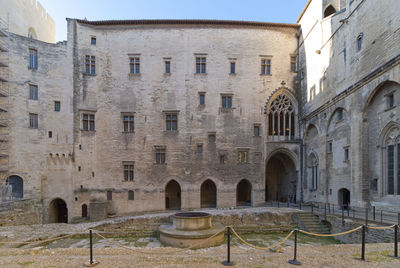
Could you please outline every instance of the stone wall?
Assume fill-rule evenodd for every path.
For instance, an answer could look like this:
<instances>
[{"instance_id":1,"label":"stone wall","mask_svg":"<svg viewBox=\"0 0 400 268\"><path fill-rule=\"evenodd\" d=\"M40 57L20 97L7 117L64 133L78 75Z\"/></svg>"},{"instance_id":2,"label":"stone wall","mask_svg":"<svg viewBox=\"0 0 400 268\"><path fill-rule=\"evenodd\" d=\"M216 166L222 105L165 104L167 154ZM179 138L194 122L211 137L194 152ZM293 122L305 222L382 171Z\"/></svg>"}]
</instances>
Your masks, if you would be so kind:
<instances>
[{"instance_id":1,"label":"stone wall","mask_svg":"<svg viewBox=\"0 0 400 268\"><path fill-rule=\"evenodd\" d=\"M19 200L17 201L11 201L0 203L0 226L26 225L34 224L38 224L42 223L43 212L41 203L34 200Z\"/></svg>"}]
</instances>

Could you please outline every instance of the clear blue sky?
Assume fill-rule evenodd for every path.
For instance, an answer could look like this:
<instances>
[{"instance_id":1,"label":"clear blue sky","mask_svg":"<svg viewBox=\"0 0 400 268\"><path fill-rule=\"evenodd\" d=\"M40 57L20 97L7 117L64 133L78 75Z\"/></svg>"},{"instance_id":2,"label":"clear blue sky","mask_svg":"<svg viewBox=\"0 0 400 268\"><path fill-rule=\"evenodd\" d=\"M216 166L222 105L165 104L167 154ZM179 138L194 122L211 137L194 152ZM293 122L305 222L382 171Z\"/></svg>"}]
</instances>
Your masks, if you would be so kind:
<instances>
[{"instance_id":1,"label":"clear blue sky","mask_svg":"<svg viewBox=\"0 0 400 268\"><path fill-rule=\"evenodd\" d=\"M295 23L305 5L308 0L38 0L53 18L56 24L56 41L66 40L66 17L82 19L86 17L89 20L130 19L208 19L231 20L238 20Z\"/></svg>"}]
</instances>

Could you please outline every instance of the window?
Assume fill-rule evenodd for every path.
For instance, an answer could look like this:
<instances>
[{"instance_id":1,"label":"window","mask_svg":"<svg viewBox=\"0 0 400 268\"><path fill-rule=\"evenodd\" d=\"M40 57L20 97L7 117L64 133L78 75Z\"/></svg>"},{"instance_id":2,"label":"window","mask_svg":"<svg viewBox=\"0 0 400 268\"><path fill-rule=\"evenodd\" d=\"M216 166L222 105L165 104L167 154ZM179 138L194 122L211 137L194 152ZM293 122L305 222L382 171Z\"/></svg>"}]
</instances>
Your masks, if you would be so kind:
<instances>
[{"instance_id":1,"label":"window","mask_svg":"<svg viewBox=\"0 0 400 268\"><path fill-rule=\"evenodd\" d=\"M138 57L130 57L130 74L140 74L140 58Z\"/></svg>"},{"instance_id":2,"label":"window","mask_svg":"<svg viewBox=\"0 0 400 268\"><path fill-rule=\"evenodd\" d=\"M222 100L222 108L232 108L232 96L230 95L223 95L221 96Z\"/></svg>"},{"instance_id":3,"label":"window","mask_svg":"<svg viewBox=\"0 0 400 268\"><path fill-rule=\"evenodd\" d=\"M297 57L295 55L291 55L290 58L290 64L291 72L296 72L297 70Z\"/></svg>"},{"instance_id":4,"label":"window","mask_svg":"<svg viewBox=\"0 0 400 268\"><path fill-rule=\"evenodd\" d=\"M332 141L329 141L328 144L328 153L332 153L333 152L333 148Z\"/></svg>"},{"instance_id":5,"label":"window","mask_svg":"<svg viewBox=\"0 0 400 268\"><path fill-rule=\"evenodd\" d=\"M325 9L324 14L324 18L325 18L335 13L336 13L336 9L331 5L330 5Z\"/></svg>"},{"instance_id":6,"label":"window","mask_svg":"<svg viewBox=\"0 0 400 268\"><path fill-rule=\"evenodd\" d=\"M271 103L269 108L268 119L268 136L277 136L286 137L290 139L294 139L295 133L295 112L293 104L291 100L287 96L282 94L277 96Z\"/></svg>"},{"instance_id":7,"label":"window","mask_svg":"<svg viewBox=\"0 0 400 268\"><path fill-rule=\"evenodd\" d=\"M199 74L205 74L206 72L206 57L196 57L196 73Z\"/></svg>"},{"instance_id":8,"label":"window","mask_svg":"<svg viewBox=\"0 0 400 268\"><path fill-rule=\"evenodd\" d=\"M387 104L387 109L394 107L394 95L395 94L391 93L387 95L386 94Z\"/></svg>"},{"instance_id":9,"label":"window","mask_svg":"<svg viewBox=\"0 0 400 268\"><path fill-rule=\"evenodd\" d=\"M110 201L112 200L112 191L108 190L107 193L107 200Z\"/></svg>"},{"instance_id":10,"label":"window","mask_svg":"<svg viewBox=\"0 0 400 268\"><path fill-rule=\"evenodd\" d=\"M259 135L260 137L260 125L256 124L253 126L254 130L254 136L258 137Z\"/></svg>"},{"instance_id":11,"label":"window","mask_svg":"<svg viewBox=\"0 0 400 268\"><path fill-rule=\"evenodd\" d=\"M199 95L199 105L205 105L205 93L204 92L200 92Z\"/></svg>"},{"instance_id":12,"label":"window","mask_svg":"<svg viewBox=\"0 0 400 268\"><path fill-rule=\"evenodd\" d=\"M36 85L29 85L29 99L32 100L38 100L38 86Z\"/></svg>"},{"instance_id":13,"label":"window","mask_svg":"<svg viewBox=\"0 0 400 268\"><path fill-rule=\"evenodd\" d=\"M349 161L349 148L344 148L344 161Z\"/></svg>"},{"instance_id":14,"label":"window","mask_svg":"<svg viewBox=\"0 0 400 268\"><path fill-rule=\"evenodd\" d=\"M29 116L29 128L36 129L38 128L38 114L36 114L30 113Z\"/></svg>"},{"instance_id":15,"label":"window","mask_svg":"<svg viewBox=\"0 0 400 268\"><path fill-rule=\"evenodd\" d=\"M317 156L313 153L312 152L308 159L308 166L309 174L309 178L311 182L311 190L317 190L318 186L318 161Z\"/></svg>"},{"instance_id":16,"label":"window","mask_svg":"<svg viewBox=\"0 0 400 268\"><path fill-rule=\"evenodd\" d=\"M232 61L230 63L230 74L235 74L236 72L236 62Z\"/></svg>"},{"instance_id":17,"label":"window","mask_svg":"<svg viewBox=\"0 0 400 268\"><path fill-rule=\"evenodd\" d=\"M94 75L95 73L95 56L86 55L85 58L85 74L89 74Z\"/></svg>"},{"instance_id":18,"label":"window","mask_svg":"<svg viewBox=\"0 0 400 268\"><path fill-rule=\"evenodd\" d=\"M238 151L238 162L241 163L248 163L248 152L247 150L245 151Z\"/></svg>"},{"instance_id":19,"label":"window","mask_svg":"<svg viewBox=\"0 0 400 268\"><path fill-rule=\"evenodd\" d=\"M357 51L361 51L363 42L363 33L360 33L357 38Z\"/></svg>"},{"instance_id":20,"label":"window","mask_svg":"<svg viewBox=\"0 0 400 268\"><path fill-rule=\"evenodd\" d=\"M38 53L36 49L29 49L29 68L32 69L38 69Z\"/></svg>"},{"instance_id":21,"label":"window","mask_svg":"<svg viewBox=\"0 0 400 268\"><path fill-rule=\"evenodd\" d=\"M83 114L83 130L86 131L95 131L95 115L93 114Z\"/></svg>"},{"instance_id":22,"label":"window","mask_svg":"<svg viewBox=\"0 0 400 268\"><path fill-rule=\"evenodd\" d=\"M123 164L124 168L124 180L127 181L133 181L134 179L134 164L132 163L125 163Z\"/></svg>"},{"instance_id":23,"label":"window","mask_svg":"<svg viewBox=\"0 0 400 268\"><path fill-rule=\"evenodd\" d=\"M49 138L52 138L52 131L49 131L48 134Z\"/></svg>"},{"instance_id":24,"label":"window","mask_svg":"<svg viewBox=\"0 0 400 268\"><path fill-rule=\"evenodd\" d=\"M97 37L93 36L91 38L91 45L96 45L96 38Z\"/></svg>"},{"instance_id":25,"label":"window","mask_svg":"<svg viewBox=\"0 0 400 268\"><path fill-rule=\"evenodd\" d=\"M271 75L271 59L261 59L261 75Z\"/></svg>"},{"instance_id":26,"label":"window","mask_svg":"<svg viewBox=\"0 0 400 268\"><path fill-rule=\"evenodd\" d=\"M178 129L178 115L175 113L167 113L166 116L166 130L169 131L177 131Z\"/></svg>"},{"instance_id":27,"label":"window","mask_svg":"<svg viewBox=\"0 0 400 268\"><path fill-rule=\"evenodd\" d=\"M166 161L166 148L164 147L156 147L155 149L156 159L156 163L159 164L164 164Z\"/></svg>"},{"instance_id":28,"label":"window","mask_svg":"<svg viewBox=\"0 0 400 268\"><path fill-rule=\"evenodd\" d=\"M225 155L222 154L219 156L220 164L224 164L225 162Z\"/></svg>"},{"instance_id":29,"label":"window","mask_svg":"<svg viewBox=\"0 0 400 268\"><path fill-rule=\"evenodd\" d=\"M124 132L134 132L134 115L123 115L123 120Z\"/></svg>"},{"instance_id":30,"label":"window","mask_svg":"<svg viewBox=\"0 0 400 268\"><path fill-rule=\"evenodd\" d=\"M200 155L203 153L203 145L202 144L198 144L197 147L197 154Z\"/></svg>"},{"instance_id":31,"label":"window","mask_svg":"<svg viewBox=\"0 0 400 268\"><path fill-rule=\"evenodd\" d=\"M134 193L131 189L129 192L128 190L128 200L134 200Z\"/></svg>"},{"instance_id":32,"label":"window","mask_svg":"<svg viewBox=\"0 0 400 268\"><path fill-rule=\"evenodd\" d=\"M170 74L171 72L170 65L170 61L168 60L166 61L165 62L165 74Z\"/></svg>"},{"instance_id":33,"label":"window","mask_svg":"<svg viewBox=\"0 0 400 268\"><path fill-rule=\"evenodd\" d=\"M61 105L60 101L55 101L54 104L54 109L56 112L60 112L61 106Z\"/></svg>"},{"instance_id":34,"label":"window","mask_svg":"<svg viewBox=\"0 0 400 268\"><path fill-rule=\"evenodd\" d=\"M337 120L339 121L343 120L343 110L341 109L340 108L337 112Z\"/></svg>"},{"instance_id":35,"label":"window","mask_svg":"<svg viewBox=\"0 0 400 268\"><path fill-rule=\"evenodd\" d=\"M211 143L215 143L216 141L216 134L215 133L212 133L208 134L208 142Z\"/></svg>"}]
</instances>

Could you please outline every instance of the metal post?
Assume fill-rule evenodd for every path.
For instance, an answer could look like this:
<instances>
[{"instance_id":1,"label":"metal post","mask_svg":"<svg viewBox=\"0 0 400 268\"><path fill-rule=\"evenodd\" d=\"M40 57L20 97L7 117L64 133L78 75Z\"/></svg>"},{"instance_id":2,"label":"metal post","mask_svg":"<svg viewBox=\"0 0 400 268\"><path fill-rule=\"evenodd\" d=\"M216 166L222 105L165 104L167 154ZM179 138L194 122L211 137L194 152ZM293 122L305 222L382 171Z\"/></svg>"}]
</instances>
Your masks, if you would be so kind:
<instances>
[{"instance_id":1,"label":"metal post","mask_svg":"<svg viewBox=\"0 0 400 268\"><path fill-rule=\"evenodd\" d=\"M381 210L380 216L381 214L380 218L380 222L382 225L383 221L383 210Z\"/></svg>"},{"instance_id":2,"label":"metal post","mask_svg":"<svg viewBox=\"0 0 400 268\"><path fill-rule=\"evenodd\" d=\"M324 216L326 222L327 219L327 209L326 204L325 202L324 211Z\"/></svg>"},{"instance_id":3,"label":"metal post","mask_svg":"<svg viewBox=\"0 0 400 268\"><path fill-rule=\"evenodd\" d=\"M334 203L332 206L332 214L334 215L335 214L334 211Z\"/></svg>"},{"instance_id":4,"label":"metal post","mask_svg":"<svg viewBox=\"0 0 400 268\"><path fill-rule=\"evenodd\" d=\"M314 206L312 202L311 207L311 211L313 215L314 213L314 209L313 208Z\"/></svg>"},{"instance_id":5,"label":"metal post","mask_svg":"<svg viewBox=\"0 0 400 268\"><path fill-rule=\"evenodd\" d=\"M297 234L298 230L296 228L294 231L294 257L293 259L288 261L288 263L295 265L301 265L301 262L300 262L296 259L297 255Z\"/></svg>"},{"instance_id":6,"label":"metal post","mask_svg":"<svg viewBox=\"0 0 400 268\"><path fill-rule=\"evenodd\" d=\"M365 208L365 226L368 226L368 208Z\"/></svg>"},{"instance_id":7,"label":"metal post","mask_svg":"<svg viewBox=\"0 0 400 268\"><path fill-rule=\"evenodd\" d=\"M234 262L231 262L230 259L230 227L227 227L227 260L222 262L223 265L226 266L233 266L234 264Z\"/></svg>"},{"instance_id":8,"label":"metal post","mask_svg":"<svg viewBox=\"0 0 400 268\"><path fill-rule=\"evenodd\" d=\"M375 206L373 206L373 220L374 222L376 217L374 216L376 216L375 213Z\"/></svg>"},{"instance_id":9,"label":"metal post","mask_svg":"<svg viewBox=\"0 0 400 268\"><path fill-rule=\"evenodd\" d=\"M90 265L93 265L93 249L92 234L92 230L89 230L90 240Z\"/></svg>"},{"instance_id":10,"label":"metal post","mask_svg":"<svg viewBox=\"0 0 400 268\"><path fill-rule=\"evenodd\" d=\"M400 225L400 211L398 214L398 225Z\"/></svg>"},{"instance_id":11,"label":"metal post","mask_svg":"<svg viewBox=\"0 0 400 268\"><path fill-rule=\"evenodd\" d=\"M365 261L365 235L366 227L364 224L362 227L362 245L361 256L361 260Z\"/></svg>"},{"instance_id":12,"label":"metal post","mask_svg":"<svg viewBox=\"0 0 400 268\"><path fill-rule=\"evenodd\" d=\"M299 207L300 205L300 211L302 208L302 204L300 200Z\"/></svg>"},{"instance_id":13,"label":"metal post","mask_svg":"<svg viewBox=\"0 0 400 268\"><path fill-rule=\"evenodd\" d=\"M328 202L328 214L330 214L330 204Z\"/></svg>"},{"instance_id":14,"label":"metal post","mask_svg":"<svg viewBox=\"0 0 400 268\"><path fill-rule=\"evenodd\" d=\"M394 228L394 255L389 255L389 257L398 258L398 225L395 225Z\"/></svg>"},{"instance_id":15,"label":"metal post","mask_svg":"<svg viewBox=\"0 0 400 268\"><path fill-rule=\"evenodd\" d=\"M349 218L350 214L350 207L348 205L347 210L347 215Z\"/></svg>"},{"instance_id":16,"label":"metal post","mask_svg":"<svg viewBox=\"0 0 400 268\"><path fill-rule=\"evenodd\" d=\"M344 221L344 206L342 206L342 225L343 227L345 222Z\"/></svg>"},{"instance_id":17,"label":"metal post","mask_svg":"<svg viewBox=\"0 0 400 268\"><path fill-rule=\"evenodd\" d=\"M353 207L353 218L355 218L355 209Z\"/></svg>"}]
</instances>

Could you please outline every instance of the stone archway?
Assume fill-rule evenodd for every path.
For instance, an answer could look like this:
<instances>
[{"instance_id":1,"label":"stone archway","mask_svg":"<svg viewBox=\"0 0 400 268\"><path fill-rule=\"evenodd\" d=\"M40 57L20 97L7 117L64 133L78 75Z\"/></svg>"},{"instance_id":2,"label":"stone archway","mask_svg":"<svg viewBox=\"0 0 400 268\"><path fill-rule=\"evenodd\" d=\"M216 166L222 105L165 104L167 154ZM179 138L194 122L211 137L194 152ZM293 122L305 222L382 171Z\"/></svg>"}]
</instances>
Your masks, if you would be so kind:
<instances>
[{"instance_id":1,"label":"stone archway","mask_svg":"<svg viewBox=\"0 0 400 268\"><path fill-rule=\"evenodd\" d=\"M286 154L282 152L279 152L270 157L266 165L265 194L265 201L270 201L291 202L296 203L297 176L296 167L292 159Z\"/></svg>"},{"instance_id":2,"label":"stone archway","mask_svg":"<svg viewBox=\"0 0 400 268\"><path fill-rule=\"evenodd\" d=\"M176 180L170 180L166 186L165 191L165 208L167 209L176 210L180 210L181 208L181 188L178 182L174 181Z\"/></svg>"},{"instance_id":3,"label":"stone archway","mask_svg":"<svg viewBox=\"0 0 400 268\"><path fill-rule=\"evenodd\" d=\"M343 207L346 208L348 208L348 206L350 203L350 192L349 190L345 188L341 188L338 192L338 204Z\"/></svg>"},{"instance_id":4,"label":"stone archway","mask_svg":"<svg viewBox=\"0 0 400 268\"><path fill-rule=\"evenodd\" d=\"M12 175L7 179L7 183L11 186L12 192L11 190L12 198L15 199L22 199L23 197L23 179L20 177L16 175Z\"/></svg>"},{"instance_id":5,"label":"stone archway","mask_svg":"<svg viewBox=\"0 0 400 268\"><path fill-rule=\"evenodd\" d=\"M68 210L66 202L63 199L57 198L50 203L49 208L49 222L52 223L68 223Z\"/></svg>"},{"instance_id":6,"label":"stone archway","mask_svg":"<svg viewBox=\"0 0 400 268\"><path fill-rule=\"evenodd\" d=\"M244 179L238 183L236 191L236 205L239 206L251 206L252 204L252 188L251 184L248 180Z\"/></svg>"},{"instance_id":7,"label":"stone archway","mask_svg":"<svg viewBox=\"0 0 400 268\"><path fill-rule=\"evenodd\" d=\"M217 189L215 184L212 180L208 179L202 183L200 191L201 207L202 208L215 208L217 204L216 205L217 195Z\"/></svg>"}]
</instances>

